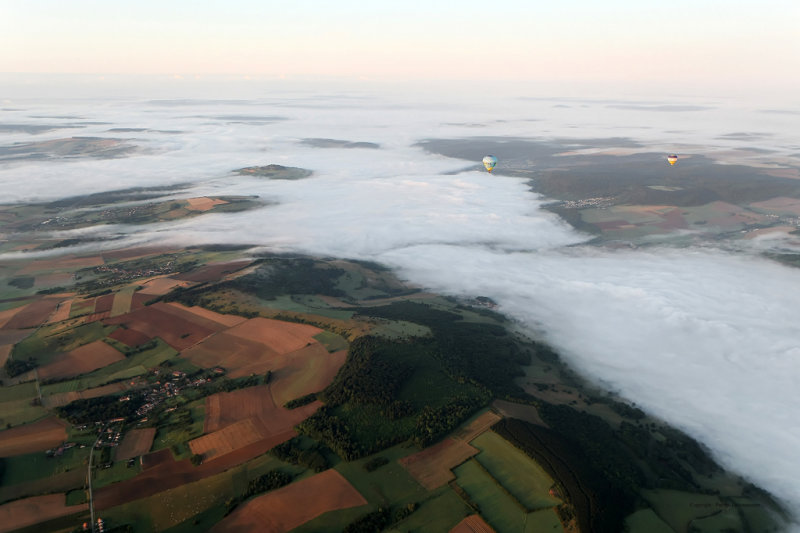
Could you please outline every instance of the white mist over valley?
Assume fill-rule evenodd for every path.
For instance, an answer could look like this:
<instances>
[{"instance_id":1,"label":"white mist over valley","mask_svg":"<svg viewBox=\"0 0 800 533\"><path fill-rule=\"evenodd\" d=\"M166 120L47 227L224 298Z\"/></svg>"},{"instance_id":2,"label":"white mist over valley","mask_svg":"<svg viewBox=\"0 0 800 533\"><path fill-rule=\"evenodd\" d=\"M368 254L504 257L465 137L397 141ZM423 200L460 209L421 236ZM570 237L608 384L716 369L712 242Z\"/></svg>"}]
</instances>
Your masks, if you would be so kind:
<instances>
[{"instance_id":1,"label":"white mist over valley","mask_svg":"<svg viewBox=\"0 0 800 533\"><path fill-rule=\"evenodd\" d=\"M391 266L406 280L445 294L491 297L503 312L555 347L577 372L681 429L708 447L722 464L773 493L791 509L800 509L800 414L800 270L766 258L762 252L787 253L800 250L800 237L787 233L734 241L672 242L670 233L651 246L600 245L543 206L554 200L535 192L539 161L533 154L517 153L513 170L525 169L526 176L515 175L501 156L495 175L481 169L481 138L495 147L505 139L555 142L610 159L625 154L655 154L652 164L670 170L661 154L679 152L683 161L702 154L720 165L751 165L762 169L800 167L800 142L796 137L800 109L727 100L674 98L628 101L623 99L442 97L415 100L409 96L364 93L320 94L311 92L237 100L193 99L39 100L10 97L0 103L0 185L4 204L48 201L78 195L138 187L176 186L163 194L172 198L218 195L258 196L262 207L236 213L211 213L184 220L140 226L103 225L51 233L60 238L89 238L84 244L43 252L6 251L0 260L136 245L245 244L269 250L371 260ZM235 174L235 168L274 164L308 169L314 174L300 180L278 180ZM80 137L112 139L116 154L61 152L57 140ZM426 150L420 141L458 139L475 148L472 159L449 157Z\"/></svg>"}]
</instances>

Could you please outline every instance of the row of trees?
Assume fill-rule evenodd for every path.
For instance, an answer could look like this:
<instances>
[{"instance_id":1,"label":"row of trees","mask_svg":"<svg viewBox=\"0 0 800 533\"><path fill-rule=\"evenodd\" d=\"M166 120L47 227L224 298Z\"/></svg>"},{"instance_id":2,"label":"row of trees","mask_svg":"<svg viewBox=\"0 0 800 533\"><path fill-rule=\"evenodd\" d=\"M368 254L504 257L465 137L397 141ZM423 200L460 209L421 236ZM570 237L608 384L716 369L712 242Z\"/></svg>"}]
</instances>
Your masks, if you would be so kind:
<instances>
[{"instance_id":1,"label":"row of trees","mask_svg":"<svg viewBox=\"0 0 800 533\"><path fill-rule=\"evenodd\" d=\"M290 474L277 469L269 472L255 479L250 481L246 490L243 494L227 499L225 503L226 511L226 515L230 514L239 504L252 496L282 487L290 483L294 477Z\"/></svg>"},{"instance_id":2,"label":"row of trees","mask_svg":"<svg viewBox=\"0 0 800 533\"><path fill-rule=\"evenodd\" d=\"M376 533L386 530L391 526L405 519L413 513L418 507L417 503L413 502L393 509L386 507L382 507L377 510L364 515L347 525L344 529L344 533Z\"/></svg>"},{"instance_id":3,"label":"row of trees","mask_svg":"<svg viewBox=\"0 0 800 533\"><path fill-rule=\"evenodd\" d=\"M9 358L4 365L5 372L11 377L15 377L36 368L38 364L33 358L29 358L22 360Z\"/></svg>"},{"instance_id":4,"label":"row of trees","mask_svg":"<svg viewBox=\"0 0 800 533\"><path fill-rule=\"evenodd\" d=\"M326 447L316 442L305 448L302 447L299 437L295 437L270 449L270 454L286 462L297 465L303 466L316 472L320 472L329 468L329 463L325 456Z\"/></svg>"}]
</instances>

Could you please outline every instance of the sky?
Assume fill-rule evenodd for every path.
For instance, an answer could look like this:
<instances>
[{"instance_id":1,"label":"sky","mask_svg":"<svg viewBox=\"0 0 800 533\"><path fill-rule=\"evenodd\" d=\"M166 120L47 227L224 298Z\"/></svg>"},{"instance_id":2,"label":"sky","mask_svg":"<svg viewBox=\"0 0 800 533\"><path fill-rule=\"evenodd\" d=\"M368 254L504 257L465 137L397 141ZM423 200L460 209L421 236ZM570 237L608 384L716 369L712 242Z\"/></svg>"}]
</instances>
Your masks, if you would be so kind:
<instances>
[{"instance_id":1,"label":"sky","mask_svg":"<svg viewBox=\"0 0 800 533\"><path fill-rule=\"evenodd\" d=\"M401 2L297 0L208 2L187 0L120 2L96 0L30 0L26 1L0 0L0 73L107 75L152 75L192 80L220 74L245 79L342 78L356 80L488 80L569 85L580 84L588 91L597 86L661 88L669 92L690 93L728 91L796 94L800 89L800 2L789 0L742 1L705 0L664 2L571 0L562 2L409 0Z\"/></svg>"}]
</instances>

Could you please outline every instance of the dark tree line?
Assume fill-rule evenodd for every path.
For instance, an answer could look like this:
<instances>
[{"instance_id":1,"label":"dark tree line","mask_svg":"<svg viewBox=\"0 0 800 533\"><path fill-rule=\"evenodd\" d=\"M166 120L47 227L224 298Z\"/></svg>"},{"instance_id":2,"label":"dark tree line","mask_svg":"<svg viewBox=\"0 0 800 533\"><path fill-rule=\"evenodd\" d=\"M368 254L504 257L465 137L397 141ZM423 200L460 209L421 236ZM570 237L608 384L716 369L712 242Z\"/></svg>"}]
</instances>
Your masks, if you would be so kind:
<instances>
[{"instance_id":1,"label":"dark tree line","mask_svg":"<svg viewBox=\"0 0 800 533\"><path fill-rule=\"evenodd\" d=\"M409 503L394 509L382 507L377 510L362 516L347 525L343 531L345 533L379 533L387 529L391 526L405 519L413 513L418 507L418 503Z\"/></svg>"},{"instance_id":2,"label":"dark tree line","mask_svg":"<svg viewBox=\"0 0 800 533\"><path fill-rule=\"evenodd\" d=\"M230 498L225 502L226 510L226 515L230 514L239 504L252 496L282 487L290 483L294 477L290 474L279 470L273 470L251 481L250 481L246 490L243 494Z\"/></svg>"},{"instance_id":3,"label":"dark tree line","mask_svg":"<svg viewBox=\"0 0 800 533\"><path fill-rule=\"evenodd\" d=\"M313 402L317 399L317 393L310 393L295 399L289 401L283 406L289 409L293 409L309 404Z\"/></svg>"},{"instance_id":4,"label":"dark tree line","mask_svg":"<svg viewBox=\"0 0 800 533\"><path fill-rule=\"evenodd\" d=\"M68 420L74 424L80 424L116 418L123 418L128 419L134 417L137 410L144 402L143 396L133 393L129 401L119 401L120 396L105 396L94 398L75 400L64 406L57 407L56 411L59 416Z\"/></svg>"},{"instance_id":5,"label":"dark tree line","mask_svg":"<svg viewBox=\"0 0 800 533\"><path fill-rule=\"evenodd\" d=\"M314 443L305 449L301 447L299 438L295 437L287 441L272 448L269 453L282 460L289 463L303 466L316 472L320 472L329 468L330 466L324 454L326 450L324 446L318 443Z\"/></svg>"},{"instance_id":6,"label":"dark tree line","mask_svg":"<svg viewBox=\"0 0 800 533\"><path fill-rule=\"evenodd\" d=\"M14 359L9 359L5 362L4 368L9 377L15 377L36 368L38 364L32 357L24 360Z\"/></svg>"}]
</instances>

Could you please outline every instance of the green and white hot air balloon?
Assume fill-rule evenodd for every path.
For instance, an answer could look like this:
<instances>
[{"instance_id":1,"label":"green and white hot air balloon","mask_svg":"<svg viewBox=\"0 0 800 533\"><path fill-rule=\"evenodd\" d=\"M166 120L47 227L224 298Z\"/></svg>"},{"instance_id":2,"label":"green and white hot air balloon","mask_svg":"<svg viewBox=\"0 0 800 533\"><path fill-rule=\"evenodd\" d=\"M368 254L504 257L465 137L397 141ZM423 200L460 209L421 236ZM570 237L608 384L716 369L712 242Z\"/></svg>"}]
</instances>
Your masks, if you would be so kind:
<instances>
[{"instance_id":1,"label":"green and white hot air balloon","mask_svg":"<svg viewBox=\"0 0 800 533\"><path fill-rule=\"evenodd\" d=\"M482 161L487 171L491 173L494 168L496 165L498 160L496 159L498 158L493 155L488 155L484 157Z\"/></svg>"}]
</instances>

